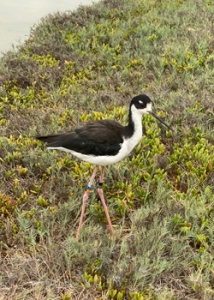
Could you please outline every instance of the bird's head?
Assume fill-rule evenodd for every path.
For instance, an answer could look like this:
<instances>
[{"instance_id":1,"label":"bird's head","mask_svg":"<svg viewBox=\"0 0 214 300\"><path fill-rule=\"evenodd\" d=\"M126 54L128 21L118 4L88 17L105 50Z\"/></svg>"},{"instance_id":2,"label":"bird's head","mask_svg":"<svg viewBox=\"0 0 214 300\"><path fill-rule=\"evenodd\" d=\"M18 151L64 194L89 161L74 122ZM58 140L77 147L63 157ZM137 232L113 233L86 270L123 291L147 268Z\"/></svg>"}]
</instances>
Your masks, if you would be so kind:
<instances>
[{"instance_id":1,"label":"bird's head","mask_svg":"<svg viewBox=\"0 0 214 300\"><path fill-rule=\"evenodd\" d=\"M140 95L134 97L131 102L130 109L136 113L140 114L141 115L146 114L150 114L153 116L164 125L169 129L173 131L173 129L168 125L152 111L152 104L151 100L148 96L144 94L140 94Z\"/></svg>"}]
</instances>

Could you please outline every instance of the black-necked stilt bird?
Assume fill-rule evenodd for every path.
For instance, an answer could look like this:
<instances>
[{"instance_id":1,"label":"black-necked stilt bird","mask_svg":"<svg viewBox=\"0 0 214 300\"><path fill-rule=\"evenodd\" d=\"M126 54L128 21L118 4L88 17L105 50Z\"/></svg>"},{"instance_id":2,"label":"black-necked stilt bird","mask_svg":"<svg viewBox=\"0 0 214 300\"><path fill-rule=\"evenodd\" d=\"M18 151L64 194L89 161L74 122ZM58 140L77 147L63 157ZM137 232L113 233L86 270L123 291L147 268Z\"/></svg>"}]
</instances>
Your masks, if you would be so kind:
<instances>
[{"instance_id":1,"label":"black-necked stilt bird","mask_svg":"<svg viewBox=\"0 0 214 300\"><path fill-rule=\"evenodd\" d=\"M142 116L145 114L151 114L168 128L172 130L171 128L152 111L152 103L149 97L143 94L133 98L130 104L128 119L128 125L124 126L113 120L100 120L86 123L83 127L78 128L74 131L44 136L36 136L37 139L47 143L47 149L56 149L66 151L83 160L96 165L93 173L83 197L82 207L77 236L78 238L82 226L86 204L97 172L98 166L101 166L101 172L97 191L103 205L109 226L111 235L113 235L113 229L104 197L102 186L104 178L104 172L107 165L115 164L127 156L138 143L142 136Z\"/></svg>"}]
</instances>

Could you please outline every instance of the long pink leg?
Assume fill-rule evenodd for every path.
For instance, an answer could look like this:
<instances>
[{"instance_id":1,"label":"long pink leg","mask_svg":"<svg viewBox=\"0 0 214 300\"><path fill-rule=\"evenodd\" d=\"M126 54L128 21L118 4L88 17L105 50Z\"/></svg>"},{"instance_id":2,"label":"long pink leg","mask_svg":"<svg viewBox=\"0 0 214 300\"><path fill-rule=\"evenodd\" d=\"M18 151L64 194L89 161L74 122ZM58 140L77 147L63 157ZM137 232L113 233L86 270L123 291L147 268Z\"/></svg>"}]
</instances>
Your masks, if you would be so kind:
<instances>
[{"instance_id":1,"label":"long pink leg","mask_svg":"<svg viewBox=\"0 0 214 300\"><path fill-rule=\"evenodd\" d=\"M108 210L104 197L104 195L102 187L103 182L104 178L104 173L105 169L104 165L101 170L101 173L99 181L99 186L97 190L98 194L100 198L106 215L108 223L110 230L111 235L114 235L114 233L112 225L109 214Z\"/></svg>"},{"instance_id":2,"label":"long pink leg","mask_svg":"<svg viewBox=\"0 0 214 300\"><path fill-rule=\"evenodd\" d=\"M88 201L89 193L90 193L92 189L92 185L94 180L95 179L98 167L97 165L94 170L92 175L88 184L88 186L83 196L82 204L82 208L81 213L79 224L76 237L78 239L82 226L83 221L84 217L85 210L87 199Z\"/></svg>"}]
</instances>

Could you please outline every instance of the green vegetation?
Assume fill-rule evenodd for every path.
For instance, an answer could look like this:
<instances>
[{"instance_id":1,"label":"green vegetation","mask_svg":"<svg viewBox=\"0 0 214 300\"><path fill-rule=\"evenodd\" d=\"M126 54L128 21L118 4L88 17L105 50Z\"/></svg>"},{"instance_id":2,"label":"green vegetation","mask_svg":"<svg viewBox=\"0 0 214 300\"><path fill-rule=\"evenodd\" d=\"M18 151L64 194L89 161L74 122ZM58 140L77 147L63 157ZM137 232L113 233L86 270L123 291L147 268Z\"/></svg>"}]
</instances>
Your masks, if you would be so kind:
<instances>
[{"instance_id":1,"label":"green vegetation","mask_svg":"<svg viewBox=\"0 0 214 300\"><path fill-rule=\"evenodd\" d=\"M81 7L74 12L49 16L32 30L30 38L15 52L9 52L1 59L0 66L0 245L1 252L0 277L0 298L11 300L45 299L64 300L74 299L155 300L214 299L214 128L213 113L214 43L213 2L208 0L167 1L123 0L106 0L90 7ZM154 110L174 128L174 133L168 132L149 115L142 120L145 134L132 154L119 164L108 167L104 189L115 231L115 237L111 239L103 209L94 191L91 196L87 209L87 214L79 242L75 240L81 205L82 194L93 169L91 165L77 160L66 153L46 150L40 142L32 138L35 134L45 134L69 130L88 120L113 118L125 124L127 117L127 106L133 96L141 93L147 93L154 101Z\"/></svg>"}]
</instances>

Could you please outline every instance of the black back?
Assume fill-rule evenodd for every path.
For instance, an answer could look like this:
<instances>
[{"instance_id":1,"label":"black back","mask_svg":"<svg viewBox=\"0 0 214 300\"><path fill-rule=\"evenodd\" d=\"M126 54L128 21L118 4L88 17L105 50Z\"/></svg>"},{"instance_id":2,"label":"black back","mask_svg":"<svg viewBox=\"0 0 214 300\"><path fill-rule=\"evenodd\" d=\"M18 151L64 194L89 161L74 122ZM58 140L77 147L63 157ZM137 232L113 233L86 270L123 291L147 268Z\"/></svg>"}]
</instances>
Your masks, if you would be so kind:
<instances>
[{"instance_id":1,"label":"black back","mask_svg":"<svg viewBox=\"0 0 214 300\"><path fill-rule=\"evenodd\" d=\"M55 148L60 147L75 151L83 154L94 155L96 156L101 155L115 155L119 151L121 147L120 145L123 141L123 135L124 127L116 121L110 120L98 120L100 121L86 123L86 125L77 129L73 132L71 132L46 136L37 136L36 138L46 143L46 146Z\"/></svg>"}]
</instances>

